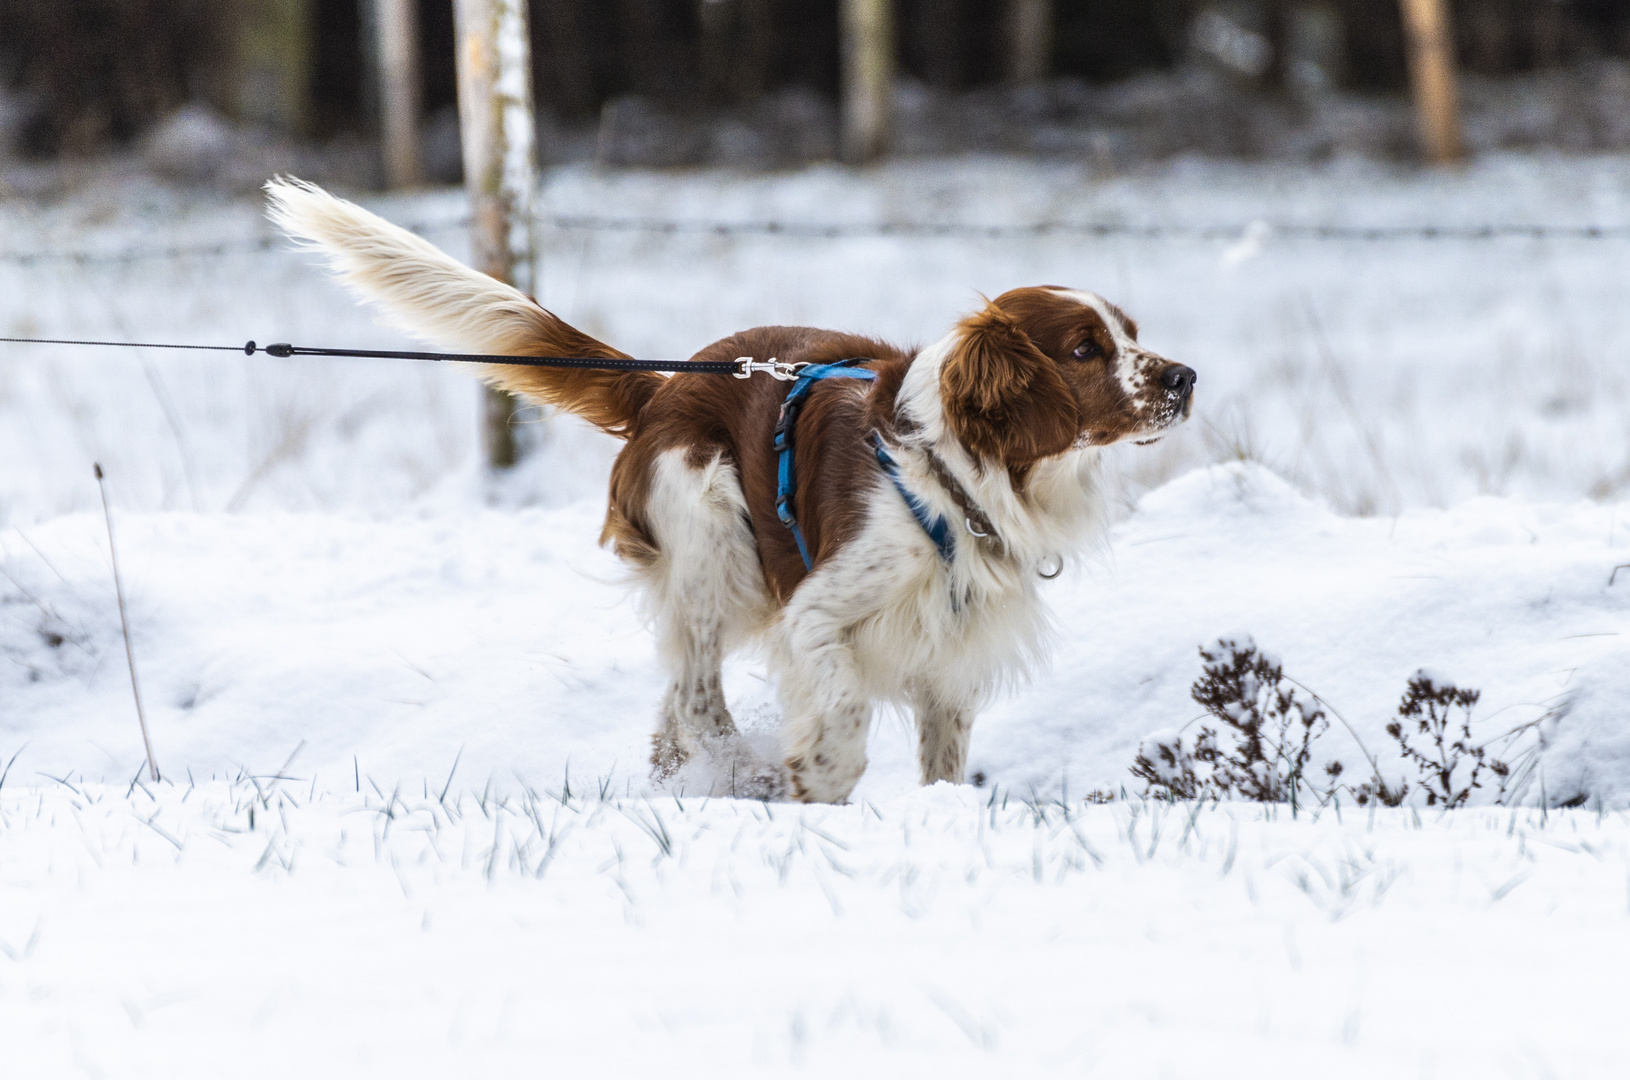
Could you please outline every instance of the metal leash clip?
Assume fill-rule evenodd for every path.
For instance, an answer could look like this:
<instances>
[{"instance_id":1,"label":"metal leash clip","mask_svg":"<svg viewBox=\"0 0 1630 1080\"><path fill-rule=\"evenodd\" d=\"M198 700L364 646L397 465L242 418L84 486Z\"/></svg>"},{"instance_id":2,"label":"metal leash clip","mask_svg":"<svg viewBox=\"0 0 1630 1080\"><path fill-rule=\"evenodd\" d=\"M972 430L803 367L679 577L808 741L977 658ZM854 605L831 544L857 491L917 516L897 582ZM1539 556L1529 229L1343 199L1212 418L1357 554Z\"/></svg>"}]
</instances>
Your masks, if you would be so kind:
<instances>
[{"instance_id":1,"label":"metal leash clip","mask_svg":"<svg viewBox=\"0 0 1630 1080\"><path fill-rule=\"evenodd\" d=\"M764 372L781 381L796 381L798 369L809 365L805 363L783 363L772 357L766 362L757 362L751 357L737 357L738 370L733 375L739 379L748 379L756 372Z\"/></svg>"}]
</instances>

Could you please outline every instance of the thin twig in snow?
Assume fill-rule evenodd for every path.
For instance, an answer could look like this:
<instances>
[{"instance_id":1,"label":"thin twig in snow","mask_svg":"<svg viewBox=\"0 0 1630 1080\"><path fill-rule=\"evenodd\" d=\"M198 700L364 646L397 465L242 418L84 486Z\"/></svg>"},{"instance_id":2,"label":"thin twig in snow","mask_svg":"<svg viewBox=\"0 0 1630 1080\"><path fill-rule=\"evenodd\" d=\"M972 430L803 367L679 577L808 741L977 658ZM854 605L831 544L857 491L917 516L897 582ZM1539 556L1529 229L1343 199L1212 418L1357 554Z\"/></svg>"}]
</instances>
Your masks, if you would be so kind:
<instances>
[{"instance_id":1,"label":"thin twig in snow","mask_svg":"<svg viewBox=\"0 0 1630 1080\"><path fill-rule=\"evenodd\" d=\"M139 685L118 563L110 510L103 470L99 463L94 463L94 473L99 487L110 545L110 554L134 700L146 753L151 778L155 783L161 778L156 764L139 690Z\"/></svg>"},{"instance_id":2,"label":"thin twig in snow","mask_svg":"<svg viewBox=\"0 0 1630 1080\"><path fill-rule=\"evenodd\" d=\"M27 746L27 741L12 756L8 761L4 769L0 771L0 789L2 789L11 769L17 758Z\"/></svg>"}]
</instances>

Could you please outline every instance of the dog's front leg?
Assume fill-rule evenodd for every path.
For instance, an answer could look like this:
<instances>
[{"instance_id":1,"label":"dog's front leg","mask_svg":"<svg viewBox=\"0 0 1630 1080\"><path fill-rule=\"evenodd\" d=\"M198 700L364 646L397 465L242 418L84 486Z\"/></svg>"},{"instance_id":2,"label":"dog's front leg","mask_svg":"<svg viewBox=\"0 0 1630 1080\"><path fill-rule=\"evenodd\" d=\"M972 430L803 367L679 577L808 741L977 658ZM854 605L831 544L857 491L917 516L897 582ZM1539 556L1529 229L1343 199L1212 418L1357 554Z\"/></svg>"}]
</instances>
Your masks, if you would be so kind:
<instances>
[{"instance_id":1,"label":"dog's front leg","mask_svg":"<svg viewBox=\"0 0 1630 1080\"><path fill-rule=\"evenodd\" d=\"M918 750L921 784L928 785L942 780L957 784L963 784L973 718L973 708L967 705L948 703L935 694L913 694L913 703L918 735Z\"/></svg>"},{"instance_id":2,"label":"dog's front leg","mask_svg":"<svg viewBox=\"0 0 1630 1080\"><path fill-rule=\"evenodd\" d=\"M871 703L863 691L859 671L845 628L817 610L790 614L783 626L780 691L785 717L785 767L788 790L794 799L804 802L843 802L848 796L867 767L866 746L872 713Z\"/></svg>"}]
</instances>

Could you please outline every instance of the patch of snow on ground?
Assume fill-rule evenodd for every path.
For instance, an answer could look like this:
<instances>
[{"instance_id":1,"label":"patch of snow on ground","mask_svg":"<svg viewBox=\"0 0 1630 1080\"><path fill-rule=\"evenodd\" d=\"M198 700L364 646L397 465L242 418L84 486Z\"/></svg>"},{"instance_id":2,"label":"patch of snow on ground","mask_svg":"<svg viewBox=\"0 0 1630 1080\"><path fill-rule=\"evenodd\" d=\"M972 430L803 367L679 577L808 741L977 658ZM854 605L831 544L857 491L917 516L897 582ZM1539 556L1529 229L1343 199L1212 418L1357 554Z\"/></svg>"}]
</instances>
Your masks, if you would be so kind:
<instances>
[{"instance_id":1,"label":"patch of snow on ground","mask_svg":"<svg viewBox=\"0 0 1630 1080\"><path fill-rule=\"evenodd\" d=\"M1518 794L1527 804L1582 796L1630 806L1630 775L1621 768L1630 686L1620 671L1630 624L1624 571L1608 584L1630 541L1624 505L1525 503L1491 498L1379 520L1340 517L1257 465L1197 470L1150 494L1112 536L1109 551L1046 587L1062 637L1050 669L987 711L974 729L969 770L1007 789L1052 792L1121 789L1141 738L1197 715L1187 690L1199 673L1198 645L1246 632L1344 716L1390 780L1410 779L1384 730L1412 672L1426 664L1484 693L1474 717L1478 742L1523 729L1501 752L1534 768ZM613 558L595 545L600 507L586 501L565 506L372 521L318 514L123 515L117 526L138 662L159 763L175 778L273 769L302 743L298 764L326 787L349 786L357 770L384 783L442 777L457 757L465 776L537 783L572 771L616 778L620 791L641 791L663 674ZM0 749L27 746L17 773L126 782L142 761L101 516L78 513L0 536ZM879 718L862 796L884 798L914 783L912 739L902 722ZM739 721L771 740L778 714L760 660L748 654L727 666L726 692ZM1355 776L1365 752L1336 724L1319 747ZM678 788L729 795L729 771L685 777Z\"/></svg>"},{"instance_id":2,"label":"patch of snow on ground","mask_svg":"<svg viewBox=\"0 0 1630 1080\"><path fill-rule=\"evenodd\" d=\"M1630 1047L1621 1015L1630 961L1626 883L1630 828L1621 814L1521 811L1291 813L1241 805L1027 803L944 786L860 806L800 808L736 800L602 799L592 787L483 798L458 788L311 795L300 781L263 778L176 786L55 787L1 795L0 1028L11 1075L161 1077L219 1071L255 1078L310 1072L424 1077L596 1071L599 1075L876 1075L891 1066L949 1076L1261 1076L1263 1068L1328 1076L1616 1076Z\"/></svg>"}]
</instances>

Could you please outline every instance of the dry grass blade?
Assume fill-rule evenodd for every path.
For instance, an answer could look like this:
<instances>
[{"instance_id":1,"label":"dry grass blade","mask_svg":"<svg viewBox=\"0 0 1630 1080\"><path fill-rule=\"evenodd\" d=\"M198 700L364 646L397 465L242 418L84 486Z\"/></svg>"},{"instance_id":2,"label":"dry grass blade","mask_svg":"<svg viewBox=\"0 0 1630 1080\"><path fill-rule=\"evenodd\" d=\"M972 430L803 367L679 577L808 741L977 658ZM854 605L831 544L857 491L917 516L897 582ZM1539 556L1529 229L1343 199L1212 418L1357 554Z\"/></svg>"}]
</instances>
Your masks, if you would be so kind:
<instances>
[{"instance_id":1,"label":"dry grass blade","mask_svg":"<svg viewBox=\"0 0 1630 1080\"><path fill-rule=\"evenodd\" d=\"M161 777L155 760L140 693L119 566L104 473L100 464L95 463L94 472L99 488L110 545L110 555L134 700L142 735L151 780L156 783Z\"/></svg>"},{"instance_id":2,"label":"dry grass blade","mask_svg":"<svg viewBox=\"0 0 1630 1080\"><path fill-rule=\"evenodd\" d=\"M30 958L34 952L39 941L43 927L43 913L36 921L34 928L24 947L20 951L14 948L4 941L0 939L0 951L9 959L16 962Z\"/></svg>"},{"instance_id":3,"label":"dry grass blade","mask_svg":"<svg viewBox=\"0 0 1630 1080\"><path fill-rule=\"evenodd\" d=\"M16 751L7 762L3 770L0 770L0 789L3 789L4 785L13 765L28 744L26 743Z\"/></svg>"},{"instance_id":4,"label":"dry grass blade","mask_svg":"<svg viewBox=\"0 0 1630 1080\"><path fill-rule=\"evenodd\" d=\"M156 824L157 812L150 818L146 818L136 815L137 820L146 825L161 837L170 843L179 851L183 849L183 844L179 839L163 828Z\"/></svg>"}]
</instances>

